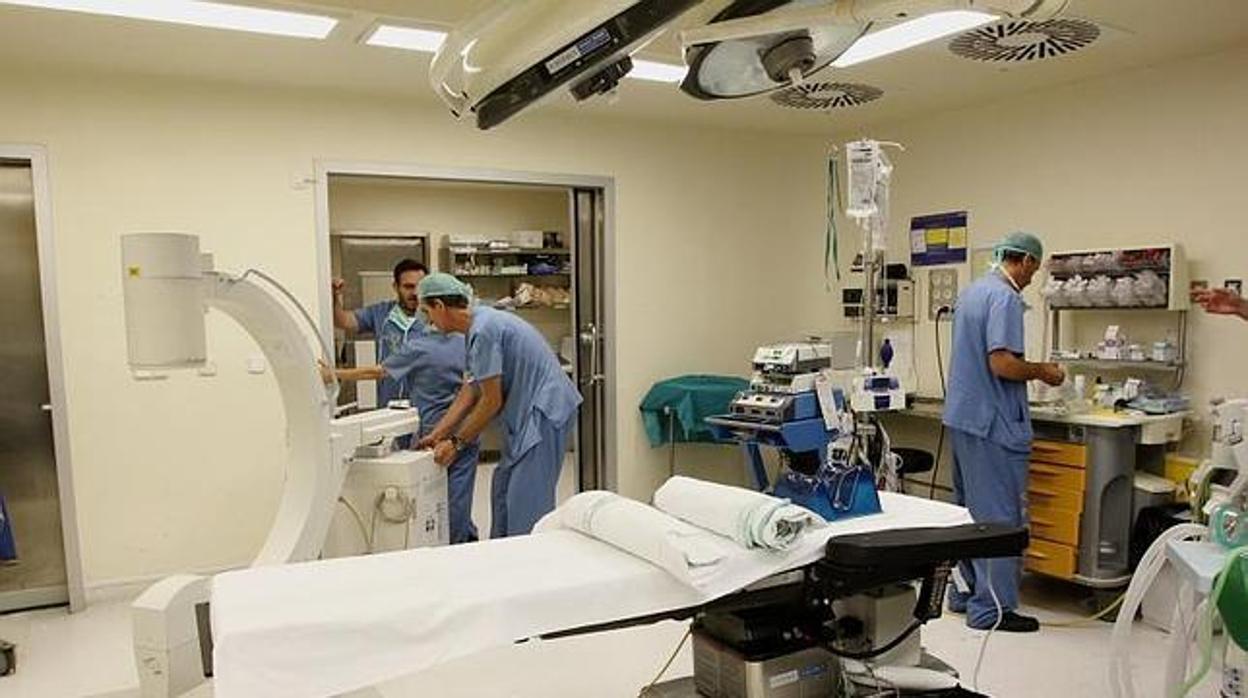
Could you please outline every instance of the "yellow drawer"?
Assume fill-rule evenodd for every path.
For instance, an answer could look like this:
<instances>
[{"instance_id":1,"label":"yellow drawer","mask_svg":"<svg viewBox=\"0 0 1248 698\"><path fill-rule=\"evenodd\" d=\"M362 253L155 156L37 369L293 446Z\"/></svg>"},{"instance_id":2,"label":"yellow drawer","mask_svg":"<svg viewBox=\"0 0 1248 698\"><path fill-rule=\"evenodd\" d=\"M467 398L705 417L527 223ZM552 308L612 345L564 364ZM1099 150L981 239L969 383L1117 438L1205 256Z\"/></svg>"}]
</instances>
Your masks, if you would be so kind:
<instances>
[{"instance_id":1,"label":"yellow drawer","mask_svg":"<svg viewBox=\"0 0 1248 698\"><path fill-rule=\"evenodd\" d=\"M1029 547L1024 554L1024 564L1026 569L1050 576L1068 579L1073 577L1077 568L1077 553L1073 547L1043 540L1033 539Z\"/></svg>"},{"instance_id":2,"label":"yellow drawer","mask_svg":"<svg viewBox=\"0 0 1248 698\"><path fill-rule=\"evenodd\" d=\"M1047 463L1082 468L1086 466L1087 457L1085 445L1043 440L1034 440L1032 446L1032 460Z\"/></svg>"},{"instance_id":3,"label":"yellow drawer","mask_svg":"<svg viewBox=\"0 0 1248 698\"><path fill-rule=\"evenodd\" d=\"M1030 463L1029 484L1048 489L1066 490L1083 493L1086 488L1086 471L1081 469L1038 462Z\"/></svg>"},{"instance_id":4,"label":"yellow drawer","mask_svg":"<svg viewBox=\"0 0 1248 698\"><path fill-rule=\"evenodd\" d=\"M1033 479L1028 483L1027 492L1029 508L1053 508L1079 512L1083 511L1083 492L1053 487Z\"/></svg>"},{"instance_id":5,"label":"yellow drawer","mask_svg":"<svg viewBox=\"0 0 1248 698\"><path fill-rule=\"evenodd\" d=\"M1081 512L1075 510L1071 510L1048 506L1033 506L1029 507L1030 531L1033 541L1037 539L1077 547L1079 542Z\"/></svg>"}]
</instances>

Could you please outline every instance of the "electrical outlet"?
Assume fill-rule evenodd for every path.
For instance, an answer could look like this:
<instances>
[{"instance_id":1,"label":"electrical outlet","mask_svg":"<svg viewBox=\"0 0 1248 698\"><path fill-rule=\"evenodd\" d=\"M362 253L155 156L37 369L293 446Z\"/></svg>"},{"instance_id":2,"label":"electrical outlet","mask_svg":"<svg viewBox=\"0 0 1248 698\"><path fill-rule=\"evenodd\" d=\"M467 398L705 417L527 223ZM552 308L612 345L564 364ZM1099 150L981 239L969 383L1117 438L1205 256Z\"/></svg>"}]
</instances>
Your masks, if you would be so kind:
<instances>
[{"instance_id":1,"label":"electrical outlet","mask_svg":"<svg viewBox=\"0 0 1248 698\"><path fill-rule=\"evenodd\" d=\"M958 269L953 267L933 268L928 270L928 282L929 319L935 321L939 310L943 307L947 307L951 309L955 306L958 294Z\"/></svg>"}]
</instances>

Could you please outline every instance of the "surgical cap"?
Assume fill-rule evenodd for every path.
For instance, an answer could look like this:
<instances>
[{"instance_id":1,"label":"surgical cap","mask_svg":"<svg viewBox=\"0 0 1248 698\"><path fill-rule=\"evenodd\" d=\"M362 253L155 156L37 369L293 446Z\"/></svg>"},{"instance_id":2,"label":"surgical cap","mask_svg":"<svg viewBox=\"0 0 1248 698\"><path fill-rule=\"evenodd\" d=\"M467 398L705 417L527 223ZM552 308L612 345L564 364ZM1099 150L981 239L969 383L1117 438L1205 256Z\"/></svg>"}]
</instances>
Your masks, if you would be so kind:
<instances>
[{"instance_id":1,"label":"surgical cap","mask_svg":"<svg viewBox=\"0 0 1248 698\"><path fill-rule=\"evenodd\" d=\"M1003 257L1005 252L1014 252L1029 255L1038 261L1043 259L1043 244L1037 236L1031 233L1019 231L1015 231L1008 234L994 246L994 255L999 262Z\"/></svg>"},{"instance_id":2,"label":"surgical cap","mask_svg":"<svg viewBox=\"0 0 1248 698\"><path fill-rule=\"evenodd\" d=\"M430 274L424 277L418 285L418 294L420 299L424 300L431 297L450 296L461 296L468 299L472 299L472 291L470 287L452 275L440 272Z\"/></svg>"}]
</instances>

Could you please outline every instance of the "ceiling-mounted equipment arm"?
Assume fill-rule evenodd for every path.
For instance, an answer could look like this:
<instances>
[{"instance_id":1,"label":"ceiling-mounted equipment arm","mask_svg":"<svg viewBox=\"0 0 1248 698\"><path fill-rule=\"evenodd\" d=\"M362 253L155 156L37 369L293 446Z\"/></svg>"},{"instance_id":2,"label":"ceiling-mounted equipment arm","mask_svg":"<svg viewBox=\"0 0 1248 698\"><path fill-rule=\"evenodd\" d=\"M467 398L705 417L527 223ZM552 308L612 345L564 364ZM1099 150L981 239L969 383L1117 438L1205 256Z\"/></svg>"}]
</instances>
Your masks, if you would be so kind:
<instances>
[{"instance_id":1,"label":"ceiling-mounted equipment arm","mask_svg":"<svg viewBox=\"0 0 1248 698\"><path fill-rule=\"evenodd\" d=\"M807 30L813 27L832 26L860 27L874 23L907 20L938 12L965 10L1011 17L1023 17L1038 20L1049 19L1058 15L1068 6L1068 0L830 0L814 4L786 3L793 7L780 7L766 12L713 22L704 26L687 29L680 33L680 40L686 50L695 46Z\"/></svg>"},{"instance_id":2,"label":"ceiling-mounted equipment arm","mask_svg":"<svg viewBox=\"0 0 1248 698\"><path fill-rule=\"evenodd\" d=\"M628 57L700 0L508 0L499 2L450 33L434 57L429 78L435 91L459 118L475 115L477 126L483 130L494 127L567 85L578 99L611 90L631 66Z\"/></svg>"}]
</instances>

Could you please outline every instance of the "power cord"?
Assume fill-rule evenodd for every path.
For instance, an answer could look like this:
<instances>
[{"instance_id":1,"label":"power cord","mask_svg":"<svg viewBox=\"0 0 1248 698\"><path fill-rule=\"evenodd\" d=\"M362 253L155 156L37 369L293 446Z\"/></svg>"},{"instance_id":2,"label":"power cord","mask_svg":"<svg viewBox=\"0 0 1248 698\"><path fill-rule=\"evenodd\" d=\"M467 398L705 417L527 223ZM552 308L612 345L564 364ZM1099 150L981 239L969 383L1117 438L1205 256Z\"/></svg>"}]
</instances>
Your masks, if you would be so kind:
<instances>
[{"instance_id":1,"label":"power cord","mask_svg":"<svg viewBox=\"0 0 1248 698\"><path fill-rule=\"evenodd\" d=\"M952 309L948 305L939 307L936 312L935 324L936 353L938 361L938 368L942 392L942 398L947 398L947 386L940 332L940 323L943 316L952 313Z\"/></svg>"},{"instance_id":2,"label":"power cord","mask_svg":"<svg viewBox=\"0 0 1248 698\"><path fill-rule=\"evenodd\" d=\"M1114 601L1111 604L1092 616L1082 617L1068 621L1060 621L1040 622L1041 626L1046 627L1072 627L1100 620L1120 607L1126 598L1125 592Z\"/></svg>"},{"instance_id":3,"label":"power cord","mask_svg":"<svg viewBox=\"0 0 1248 698\"><path fill-rule=\"evenodd\" d=\"M683 647L690 637L692 630L692 625L689 626L672 653L651 682L646 686L642 690L639 694L639 698L645 698L649 693L658 683L670 668Z\"/></svg>"},{"instance_id":4,"label":"power cord","mask_svg":"<svg viewBox=\"0 0 1248 698\"><path fill-rule=\"evenodd\" d=\"M372 538L367 527L365 525L362 515L346 498L339 496L338 502L344 505L352 515L357 525L366 547L366 553L372 554L373 550Z\"/></svg>"},{"instance_id":5,"label":"power cord","mask_svg":"<svg viewBox=\"0 0 1248 698\"><path fill-rule=\"evenodd\" d=\"M983 639L978 653L973 676L973 689L979 693L979 677L989 640L999 627L1003 619L1003 610L998 596L992 583L992 571L991 562L987 566L987 580L988 588L996 610L996 620Z\"/></svg>"},{"instance_id":6,"label":"power cord","mask_svg":"<svg viewBox=\"0 0 1248 698\"><path fill-rule=\"evenodd\" d=\"M939 374L942 392L942 399L947 400L947 384L945 372L940 330L940 323L943 315L950 314L952 310L948 305L937 308L935 320L935 340ZM929 499L935 499L936 485L946 437L947 429L942 420L939 433L938 442L929 485Z\"/></svg>"}]
</instances>

